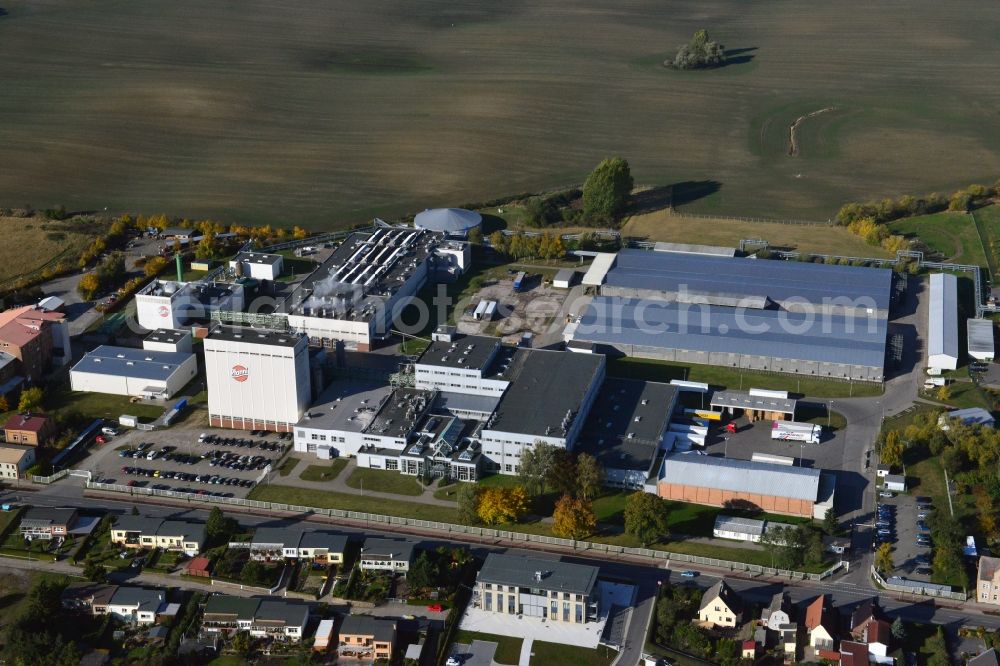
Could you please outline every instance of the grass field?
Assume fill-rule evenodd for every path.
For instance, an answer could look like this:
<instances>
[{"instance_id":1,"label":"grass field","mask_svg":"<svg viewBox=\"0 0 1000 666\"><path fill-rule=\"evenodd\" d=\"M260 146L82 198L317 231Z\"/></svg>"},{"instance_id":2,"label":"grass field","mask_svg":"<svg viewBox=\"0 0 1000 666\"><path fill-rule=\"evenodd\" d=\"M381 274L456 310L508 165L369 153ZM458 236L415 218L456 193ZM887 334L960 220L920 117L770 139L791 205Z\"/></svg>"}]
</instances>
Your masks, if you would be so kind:
<instances>
[{"instance_id":1,"label":"grass field","mask_svg":"<svg viewBox=\"0 0 1000 666\"><path fill-rule=\"evenodd\" d=\"M889 254L880 248L867 244L863 239L848 232L845 227L830 225L786 224L746 221L733 218L727 219L705 219L662 210L630 217L622 228L623 235L654 241L686 242L737 247L741 239L765 239L773 247L779 249L797 250L803 252L868 257L885 257Z\"/></svg>"},{"instance_id":2,"label":"grass field","mask_svg":"<svg viewBox=\"0 0 1000 666\"><path fill-rule=\"evenodd\" d=\"M523 640L519 638L489 634L479 632L459 630L456 634L455 642L469 644L474 640L496 642L498 646L494 655L494 663L515 666L519 663L520 652Z\"/></svg>"},{"instance_id":3,"label":"grass field","mask_svg":"<svg viewBox=\"0 0 1000 666\"><path fill-rule=\"evenodd\" d=\"M530 664L540 666L609 666L618 655L617 651L604 647L596 649L591 649L563 644L540 641L534 641L531 648L532 654Z\"/></svg>"},{"instance_id":4,"label":"grass field","mask_svg":"<svg viewBox=\"0 0 1000 666\"><path fill-rule=\"evenodd\" d=\"M49 221L39 218L24 218L0 217L0 230L5 242L0 245L0 281L42 269L46 264L53 263L64 257L75 267L77 254L92 240L91 234L76 232L70 223ZM93 231L97 231L98 227L94 224Z\"/></svg>"},{"instance_id":5,"label":"grass field","mask_svg":"<svg viewBox=\"0 0 1000 666\"><path fill-rule=\"evenodd\" d=\"M315 481L319 482L326 481L331 481L337 477L347 465L347 458L339 458L332 461L331 464L315 465L309 465L300 473L299 478L306 481Z\"/></svg>"},{"instance_id":6,"label":"grass field","mask_svg":"<svg viewBox=\"0 0 1000 666\"><path fill-rule=\"evenodd\" d=\"M944 212L935 214L902 219L891 223L890 227L893 232L911 238L917 237L932 250L940 254L943 260L955 263L978 265L984 267L988 267L987 259L972 216L962 213Z\"/></svg>"},{"instance_id":7,"label":"grass field","mask_svg":"<svg viewBox=\"0 0 1000 666\"><path fill-rule=\"evenodd\" d=\"M421 495L423 491L420 485L413 477L404 475L397 472L363 468L356 468L347 478L346 483L349 487L362 490L381 492L410 496L416 496Z\"/></svg>"},{"instance_id":8,"label":"grass field","mask_svg":"<svg viewBox=\"0 0 1000 666\"><path fill-rule=\"evenodd\" d=\"M898 3L717 0L694 4L680 0L494 2L490 0L364 3L333 1L210 3L187 0L122 3L116 0L9 0L0 19L0 118L1 204L90 208L332 227L372 217L582 182L586 173L605 155L620 154L630 159L637 182L657 186L689 181L706 194L691 205L702 212L828 219L842 202L907 192L947 191L973 181L992 181L1000 170L999 89L985 83L1000 64L994 27L1000 19L1000 6L969 0L954 0L945 12L932 0ZM708 72L674 72L659 63L702 26L729 48L744 51L732 65ZM799 155L788 156L788 128L796 118L827 107L834 110L806 120L798 129Z\"/></svg>"}]
</instances>

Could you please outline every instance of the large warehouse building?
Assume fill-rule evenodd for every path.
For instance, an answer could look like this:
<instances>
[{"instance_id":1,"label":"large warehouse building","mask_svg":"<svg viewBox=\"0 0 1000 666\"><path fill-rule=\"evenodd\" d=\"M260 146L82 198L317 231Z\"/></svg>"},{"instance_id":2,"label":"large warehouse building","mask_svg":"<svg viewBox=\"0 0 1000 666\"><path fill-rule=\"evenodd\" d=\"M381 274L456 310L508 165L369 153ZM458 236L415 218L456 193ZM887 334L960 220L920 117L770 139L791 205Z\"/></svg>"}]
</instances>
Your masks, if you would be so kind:
<instances>
[{"instance_id":1,"label":"large warehouse building","mask_svg":"<svg viewBox=\"0 0 1000 666\"><path fill-rule=\"evenodd\" d=\"M891 300L892 274L889 270L639 250L622 250L613 261L604 256L586 276L600 292L564 333L565 342L597 344L599 350L646 358L874 382L884 379L887 320Z\"/></svg>"},{"instance_id":2,"label":"large warehouse building","mask_svg":"<svg viewBox=\"0 0 1000 666\"><path fill-rule=\"evenodd\" d=\"M282 306L290 329L306 334L314 344L331 345L333 341L341 341L349 348L366 351L391 334L393 322L412 298L429 280L448 281L464 273L472 262L468 243L448 240L440 233L406 227L379 228L373 233L354 233L322 264L294 290Z\"/></svg>"},{"instance_id":3,"label":"large warehouse building","mask_svg":"<svg viewBox=\"0 0 1000 666\"><path fill-rule=\"evenodd\" d=\"M101 345L88 353L70 370L71 388L76 391L83 391L152 398L169 398L175 396L197 373L197 358L191 353L161 351Z\"/></svg>"},{"instance_id":4,"label":"large warehouse building","mask_svg":"<svg viewBox=\"0 0 1000 666\"><path fill-rule=\"evenodd\" d=\"M730 459L690 454L675 454L666 456L660 469L656 493L663 499L723 507L730 499L750 502L765 512L814 518L822 518L828 508L833 506L833 479L824 480L820 470L761 462Z\"/></svg>"},{"instance_id":5,"label":"large warehouse building","mask_svg":"<svg viewBox=\"0 0 1000 666\"><path fill-rule=\"evenodd\" d=\"M189 282L180 282L168 280L154 280L135 294L138 324L147 330L168 329L180 329L194 321L208 319L213 311L242 311L244 307L245 289L241 284Z\"/></svg>"},{"instance_id":6,"label":"large warehouse building","mask_svg":"<svg viewBox=\"0 0 1000 666\"><path fill-rule=\"evenodd\" d=\"M953 274L937 273L930 276L930 300L928 312L927 361L928 367L940 369L957 369L959 361L958 319L957 279Z\"/></svg>"},{"instance_id":7,"label":"large warehouse building","mask_svg":"<svg viewBox=\"0 0 1000 666\"><path fill-rule=\"evenodd\" d=\"M205 362L208 394L209 419L212 426L241 429L259 429L289 433L308 407L311 396L310 366L306 338L298 334L240 327L220 326L213 330L204 341Z\"/></svg>"}]
</instances>

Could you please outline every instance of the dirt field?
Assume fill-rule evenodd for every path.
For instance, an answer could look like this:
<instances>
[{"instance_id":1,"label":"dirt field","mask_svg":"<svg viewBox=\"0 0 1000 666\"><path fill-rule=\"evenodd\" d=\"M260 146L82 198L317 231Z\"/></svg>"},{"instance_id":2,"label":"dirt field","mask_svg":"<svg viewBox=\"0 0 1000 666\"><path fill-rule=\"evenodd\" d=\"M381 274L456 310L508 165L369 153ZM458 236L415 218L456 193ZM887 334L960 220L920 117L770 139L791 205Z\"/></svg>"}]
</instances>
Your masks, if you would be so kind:
<instances>
[{"instance_id":1,"label":"dirt field","mask_svg":"<svg viewBox=\"0 0 1000 666\"><path fill-rule=\"evenodd\" d=\"M785 224L744 221L736 219L706 219L675 214L663 210L630 218L623 227L622 234L650 240L695 243L736 247L741 239L765 239L771 246L809 252L850 256L880 257L889 255L880 248L869 245L862 239L849 233L846 228L838 226Z\"/></svg>"},{"instance_id":2,"label":"dirt field","mask_svg":"<svg viewBox=\"0 0 1000 666\"><path fill-rule=\"evenodd\" d=\"M946 12L932 0L816 3L793 0L622 0L539 1L333 0L206 2L195 0L7 0L0 15L0 165L0 205L55 205L261 222L337 227L359 220L577 183L603 157L617 153L629 158L637 183L659 186L683 182L701 183L705 195L689 204L698 212L827 219L846 200L951 189L972 181L992 181L1000 171L1000 88L987 84L1000 64L994 36L1000 5L973 0L952 0ZM713 72L676 72L661 67L661 61L702 26L730 50L733 64ZM796 130L797 156L789 156L789 127L795 119L825 108L836 110L805 119Z\"/></svg>"},{"instance_id":3,"label":"dirt field","mask_svg":"<svg viewBox=\"0 0 1000 666\"><path fill-rule=\"evenodd\" d=\"M0 281L38 269L61 256L75 257L80 249L92 239L89 235L70 231L70 223L53 222L38 218L24 218L0 217L0 235L4 239L0 246Z\"/></svg>"}]
</instances>

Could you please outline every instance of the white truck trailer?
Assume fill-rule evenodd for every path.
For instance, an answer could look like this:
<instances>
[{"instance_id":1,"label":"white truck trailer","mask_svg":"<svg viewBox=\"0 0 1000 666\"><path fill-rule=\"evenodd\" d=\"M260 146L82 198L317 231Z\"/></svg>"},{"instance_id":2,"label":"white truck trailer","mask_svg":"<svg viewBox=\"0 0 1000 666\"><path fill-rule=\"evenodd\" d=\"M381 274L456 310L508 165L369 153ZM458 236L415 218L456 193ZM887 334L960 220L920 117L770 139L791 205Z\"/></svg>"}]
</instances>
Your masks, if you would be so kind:
<instances>
[{"instance_id":1,"label":"white truck trailer","mask_svg":"<svg viewBox=\"0 0 1000 666\"><path fill-rule=\"evenodd\" d=\"M818 425L788 421L779 420L772 423L771 439L787 441L798 441L817 444L820 443L822 432L822 427Z\"/></svg>"}]
</instances>

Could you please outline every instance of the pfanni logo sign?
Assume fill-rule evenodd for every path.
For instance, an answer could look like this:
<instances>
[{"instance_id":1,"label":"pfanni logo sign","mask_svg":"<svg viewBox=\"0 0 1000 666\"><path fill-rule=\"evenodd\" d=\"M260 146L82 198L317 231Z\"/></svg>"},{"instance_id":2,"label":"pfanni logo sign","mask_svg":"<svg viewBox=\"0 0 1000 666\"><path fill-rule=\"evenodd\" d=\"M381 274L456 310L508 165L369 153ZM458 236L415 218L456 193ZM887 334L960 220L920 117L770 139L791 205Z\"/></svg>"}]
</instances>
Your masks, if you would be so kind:
<instances>
[{"instance_id":1,"label":"pfanni logo sign","mask_svg":"<svg viewBox=\"0 0 1000 666\"><path fill-rule=\"evenodd\" d=\"M169 313L169 310L166 305L162 305L158 308L158 312L159 316L164 318L168 317Z\"/></svg>"},{"instance_id":2,"label":"pfanni logo sign","mask_svg":"<svg viewBox=\"0 0 1000 666\"><path fill-rule=\"evenodd\" d=\"M231 377L236 381L241 383L246 382L249 378L249 370L245 366L239 365L234 365L231 371Z\"/></svg>"}]
</instances>

